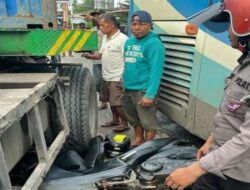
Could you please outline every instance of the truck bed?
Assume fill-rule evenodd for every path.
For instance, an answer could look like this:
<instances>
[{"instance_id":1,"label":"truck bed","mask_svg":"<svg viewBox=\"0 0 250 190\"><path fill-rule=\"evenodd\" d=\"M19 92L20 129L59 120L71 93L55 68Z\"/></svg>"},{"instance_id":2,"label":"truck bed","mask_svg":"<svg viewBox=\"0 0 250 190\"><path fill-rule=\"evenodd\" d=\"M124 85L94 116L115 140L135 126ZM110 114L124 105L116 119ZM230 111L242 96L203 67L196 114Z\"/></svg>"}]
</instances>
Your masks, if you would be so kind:
<instances>
[{"instance_id":1,"label":"truck bed","mask_svg":"<svg viewBox=\"0 0 250 190\"><path fill-rule=\"evenodd\" d=\"M40 101L42 97L48 93L48 91L54 87L56 79L56 74L38 74L34 73L24 74L26 73L18 74L0 74L0 97L1 95L0 104L0 134L3 134L8 128L14 122L19 119L36 104Z\"/></svg>"}]
</instances>

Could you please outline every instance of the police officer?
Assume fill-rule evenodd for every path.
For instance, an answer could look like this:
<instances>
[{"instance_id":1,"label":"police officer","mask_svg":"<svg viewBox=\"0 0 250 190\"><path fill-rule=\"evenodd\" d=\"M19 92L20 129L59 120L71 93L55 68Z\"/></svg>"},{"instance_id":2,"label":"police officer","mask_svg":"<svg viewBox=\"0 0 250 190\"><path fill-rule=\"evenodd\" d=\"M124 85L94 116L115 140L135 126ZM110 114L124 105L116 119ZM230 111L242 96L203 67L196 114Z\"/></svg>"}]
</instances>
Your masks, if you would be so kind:
<instances>
[{"instance_id":1,"label":"police officer","mask_svg":"<svg viewBox=\"0 0 250 190\"><path fill-rule=\"evenodd\" d=\"M192 165L185 168L178 169L171 173L165 180L165 184L173 189L181 190L194 183L192 190L234 190L238 189L243 190L250 190L250 84L250 10L250 0L224 0L220 12L229 13L231 24L229 28L229 35L232 47L240 49L244 54L238 60L239 64L233 71L231 75L226 80L225 91L223 99L218 112L215 117L214 122L214 131L203 146L198 150L197 157L197 162Z\"/></svg>"}]
</instances>

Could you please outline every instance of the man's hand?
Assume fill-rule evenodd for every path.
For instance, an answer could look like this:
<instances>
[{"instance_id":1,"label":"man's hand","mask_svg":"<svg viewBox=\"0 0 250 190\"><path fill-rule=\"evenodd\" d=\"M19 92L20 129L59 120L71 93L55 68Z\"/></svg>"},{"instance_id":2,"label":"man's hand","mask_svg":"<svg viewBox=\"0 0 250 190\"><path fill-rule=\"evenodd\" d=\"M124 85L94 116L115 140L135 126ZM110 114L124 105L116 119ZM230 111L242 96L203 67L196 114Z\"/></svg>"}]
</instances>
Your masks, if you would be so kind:
<instances>
[{"instance_id":1,"label":"man's hand","mask_svg":"<svg viewBox=\"0 0 250 190\"><path fill-rule=\"evenodd\" d=\"M200 176L205 174L207 172L201 168L198 161L195 163L187 167L178 169L173 172L167 177L164 184L173 189L182 190L196 181Z\"/></svg>"},{"instance_id":2,"label":"man's hand","mask_svg":"<svg viewBox=\"0 0 250 190\"><path fill-rule=\"evenodd\" d=\"M154 99L150 99L143 97L142 97L138 103L139 104L144 107L148 107L152 105L154 103Z\"/></svg>"},{"instance_id":3,"label":"man's hand","mask_svg":"<svg viewBox=\"0 0 250 190\"><path fill-rule=\"evenodd\" d=\"M82 54L81 57L86 57L84 58L90 59L91 57L91 53L87 52L86 52Z\"/></svg>"},{"instance_id":4,"label":"man's hand","mask_svg":"<svg viewBox=\"0 0 250 190\"><path fill-rule=\"evenodd\" d=\"M94 17L90 15L86 15L85 14L84 19L90 21L94 19Z\"/></svg>"},{"instance_id":5,"label":"man's hand","mask_svg":"<svg viewBox=\"0 0 250 190\"><path fill-rule=\"evenodd\" d=\"M86 52L82 54L81 57L84 57L88 59L92 59L97 60L101 59L102 55L103 54L96 52L97 53L92 53Z\"/></svg>"},{"instance_id":6,"label":"man's hand","mask_svg":"<svg viewBox=\"0 0 250 190\"><path fill-rule=\"evenodd\" d=\"M207 140L205 144L197 151L197 155L196 157L198 161L204 156L208 153L209 149L211 146L213 142L212 134Z\"/></svg>"}]
</instances>

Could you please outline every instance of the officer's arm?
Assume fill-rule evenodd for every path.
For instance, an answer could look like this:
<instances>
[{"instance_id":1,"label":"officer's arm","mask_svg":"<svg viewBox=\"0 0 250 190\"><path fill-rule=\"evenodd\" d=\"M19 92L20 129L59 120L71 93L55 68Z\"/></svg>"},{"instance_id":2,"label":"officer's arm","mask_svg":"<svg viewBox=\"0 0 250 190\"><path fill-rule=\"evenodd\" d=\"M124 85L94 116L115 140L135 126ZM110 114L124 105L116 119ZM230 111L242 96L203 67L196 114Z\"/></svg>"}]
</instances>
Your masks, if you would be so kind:
<instances>
[{"instance_id":1,"label":"officer's arm","mask_svg":"<svg viewBox=\"0 0 250 190\"><path fill-rule=\"evenodd\" d=\"M238 134L234 136L228 141L220 147L217 149L210 152L202 158L201 158L200 162L200 166L205 170L219 176L224 178L223 171L235 167L235 165L239 163L246 158L249 157L250 143L250 110L246 112L245 117L245 122L240 126Z\"/></svg>"}]
</instances>

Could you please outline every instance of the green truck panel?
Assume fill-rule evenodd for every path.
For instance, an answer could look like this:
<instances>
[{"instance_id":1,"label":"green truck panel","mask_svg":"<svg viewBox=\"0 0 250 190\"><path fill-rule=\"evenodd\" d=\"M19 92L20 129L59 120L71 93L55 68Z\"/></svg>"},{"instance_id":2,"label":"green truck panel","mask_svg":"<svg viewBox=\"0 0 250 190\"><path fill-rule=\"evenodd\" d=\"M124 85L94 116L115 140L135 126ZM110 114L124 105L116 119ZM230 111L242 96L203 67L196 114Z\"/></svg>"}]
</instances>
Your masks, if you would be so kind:
<instances>
[{"instance_id":1,"label":"green truck panel","mask_svg":"<svg viewBox=\"0 0 250 190\"><path fill-rule=\"evenodd\" d=\"M39 29L35 30L5 30L1 29L0 32L0 55L30 55L35 56L50 55L54 55L59 54L66 51L96 51L98 48L98 36L96 31L69 30L53 30L55 29L48 30L44 30Z\"/></svg>"}]
</instances>

